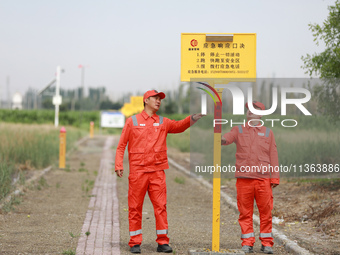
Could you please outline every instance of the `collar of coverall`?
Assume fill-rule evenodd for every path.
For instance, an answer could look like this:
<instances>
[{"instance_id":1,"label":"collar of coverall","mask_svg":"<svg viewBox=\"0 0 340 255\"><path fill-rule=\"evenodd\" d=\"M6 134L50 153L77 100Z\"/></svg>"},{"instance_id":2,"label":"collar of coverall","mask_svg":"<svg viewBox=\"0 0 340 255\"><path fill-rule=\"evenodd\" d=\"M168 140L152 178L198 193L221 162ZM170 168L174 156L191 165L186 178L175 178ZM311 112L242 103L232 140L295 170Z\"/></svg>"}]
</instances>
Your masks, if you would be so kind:
<instances>
[{"instance_id":1,"label":"collar of coverall","mask_svg":"<svg viewBox=\"0 0 340 255\"><path fill-rule=\"evenodd\" d=\"M144 109L141 114L146 121L150 116L145 112L145 111ZM152 118L156 121L159 119L157 117L159 116L155 113L150 117Z\"/></svg>"},{"instance_id":2,"label":"collar of coverall","mask_svg":"<svg viewBox=\"0 0 340 255\"><path fill-rule=\"evenodd\" d=\"M248 128L254 128L254 127L258 129L261 129L262 125L261 127L261 122L255 126L251 126L247 123L249 122L246 122L245 127Z\"/></svg>"}]
</instances>

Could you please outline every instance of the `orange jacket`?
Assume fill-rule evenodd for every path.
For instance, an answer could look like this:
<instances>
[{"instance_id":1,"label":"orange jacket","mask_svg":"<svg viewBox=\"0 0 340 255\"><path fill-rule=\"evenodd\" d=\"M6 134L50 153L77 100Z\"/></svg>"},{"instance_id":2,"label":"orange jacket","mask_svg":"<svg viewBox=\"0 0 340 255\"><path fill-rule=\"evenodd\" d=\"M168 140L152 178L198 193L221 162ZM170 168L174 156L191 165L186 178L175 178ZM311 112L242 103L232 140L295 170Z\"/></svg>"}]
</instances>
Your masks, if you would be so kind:
<instances>
[{"instance_id":1,"label":"orange jacket","mask_svg":"<svg viewBox=\"0 0 340 255\"><path fill-rule=\"evenodd\" d=\"M116 151L115 166L115 171L123 169L123 159L126 146L128 143L130 173L137 171L143 171L148 172L167 169L169 168L167 156L167 151L166 138L168 133L177 133L184 132L190 125L191 120L189 116L182 120L178 121L173 120L154 114L153 116L149 117L147 113L143 110L141 113L128 118L123 129Z\"/></svg>"},{"instance_id":2,"label":"orange jacket","mask_svg":"<svg viewBox=\"0 0 340 255\"><path fill-rule=\"evenodd\" d=\"M236 155L236 170L235 177L242 178L254 178L258 179L267 178L271 178L271 183L279 184L279 172L278 153L273 132L268 128L261 126L251 127L246 123L245 127L242 125L233 127L230 132L224 134L224 138L226 138L226 146L232 143L236 143L237 148Z\"/></svg>"}]
</instances>

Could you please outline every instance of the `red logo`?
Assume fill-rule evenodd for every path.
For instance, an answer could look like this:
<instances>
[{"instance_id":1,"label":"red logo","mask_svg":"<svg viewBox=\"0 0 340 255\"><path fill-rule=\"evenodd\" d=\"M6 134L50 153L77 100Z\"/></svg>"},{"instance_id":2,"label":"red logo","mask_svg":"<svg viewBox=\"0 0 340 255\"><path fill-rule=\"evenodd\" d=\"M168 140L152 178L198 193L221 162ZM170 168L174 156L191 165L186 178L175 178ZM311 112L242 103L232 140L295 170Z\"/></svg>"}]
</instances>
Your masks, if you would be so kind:
<instances>
[{"instance_id":1,"label":"red logo","mask_svg":"<svg viewBox=\"0 0 340 255\"><path fill-rule=\"evenodd\" d=\"M192 39L190 43L192 47L196 47L198 44L197 40L195 39L193 39L193 41Z\"/></svg>"}]
</instances>

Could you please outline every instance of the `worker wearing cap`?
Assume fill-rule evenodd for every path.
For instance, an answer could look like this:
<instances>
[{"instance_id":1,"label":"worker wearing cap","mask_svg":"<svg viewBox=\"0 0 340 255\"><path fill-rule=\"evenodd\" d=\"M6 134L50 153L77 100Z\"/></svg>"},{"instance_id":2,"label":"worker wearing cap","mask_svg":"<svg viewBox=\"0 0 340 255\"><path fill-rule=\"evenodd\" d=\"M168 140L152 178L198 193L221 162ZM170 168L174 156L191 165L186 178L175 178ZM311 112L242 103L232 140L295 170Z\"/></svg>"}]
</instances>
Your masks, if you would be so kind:
<instances>
[{"instance_id":1,"label":"worker wearing cap","mask_svg":"<svg viewBox=\"0 0 340 255\"><path fill-rule=\"evenodd\" d=\"M131 253L141 253L140 247L142 240L142 211L144 198L147 191L154 207L154 211L156 223L156 231L157 237L156 241L158 244L157 251L162 252L171 253L172 249L169 245L167 216L166 205L167 201L166 186L166 178L164 170L169 168L167 156L167 151L166 138L168 133L178 133L183 132L203 116L200 114L196 114L189 116L182 120L176 121L155 114L159 109L161 104L161 100L165 98L165 93L154 90L150 90L145 93L143 98L144 108L142 112L127 119L126 123L124 127L116 150L115 169L117 176L123 177L123 159L126 146L128 143L129 163L129 188L128 195L129 217L129 225L130 239L129 244Z\"/></svg>"},{"instance_id":2,"label":"worker wearing cap","mask_svg":"<svg viewBox=\"0 0 340 255\"><path fill-rule=\"evenodd\" d=\"M248 104L246 104L247 112L247 122L243 125L233 127L230 132L223 135L221 141L222 145L236 144L236 171L235 176L237 179L236 185L237 191L237 201L239 213L239 222L241 229L242 250L246 253L252 253L255 240L255 236L253 228L253 216L254 198L256 201L260 216L260 231L259 238L262 244L261 251L267 254L273 254L272 216L271 212L273 208L273 199L272 188L276 187L279 183L278 160L277 148L273 132L268 128L263 126L262 116L255 114L248 108ZM265 106L261 102L253 101L253 107L257 110L265 110Z\"/></svg>"}]
</instances>

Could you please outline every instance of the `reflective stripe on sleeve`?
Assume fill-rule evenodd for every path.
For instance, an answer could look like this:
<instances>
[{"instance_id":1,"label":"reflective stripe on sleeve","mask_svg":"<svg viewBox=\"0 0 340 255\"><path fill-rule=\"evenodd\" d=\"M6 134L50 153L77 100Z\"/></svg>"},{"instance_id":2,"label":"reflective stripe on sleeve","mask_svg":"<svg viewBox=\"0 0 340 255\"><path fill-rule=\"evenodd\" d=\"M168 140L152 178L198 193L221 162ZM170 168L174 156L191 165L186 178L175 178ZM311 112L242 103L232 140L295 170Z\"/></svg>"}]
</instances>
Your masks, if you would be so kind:
<instances>
[{"instance_id":1,"label":"reflective stripe on sleeve","mask_svg":"<svg viewBox=\"0 0 340 255\"><path fill-rule=\"evenodd\" d=\"M269 137L270 131L270 129L266 127L266 131L265 136L268 137Z\"/></svg>"},{"instance_id":2,"label":"reflective stripe on sleeve","mask_svg":"<svg viewBox=\"0 0 340 255\"><path fill-rule=\"evenodd\" d=\"M241 238L246 238L255 237L255 236L254 232L246 234L241 234Z\"/></svg>"},{"instance_id":3,"label":"reflective stripe on sleeve","mask_svg":"<svg viewBox=\"0 0 340 255\"><path fill-rule=\"evenodd\" d=\"M238 125L239 133L243 133L242 126L240 125Z\"/></svg>"},{"instance_id":4,"label":"reflective stripe on sleeve","mask_svg":"<svg viewBox=\"0 0 340 255\"><path fill-rule=\"evenodd\" d=\"M159 124L163 124L163 116L159 116Z\"/></svg>"},{"instance_id":5,"label":"reflective stripe on sleeve","mask_svg":"<svg viewBox=\"0 0 340 255\"><path fill-rule=\"evenodd\" d=\"M156 234L159 235L164 234L168 234L168 229L163 229L165 230L156 230Z\"/></svg>"},{"instance_id":6,"label":"reflective stripe on sleeve","mask_svg":"<svg viewBox=\"0 0 340 255\"><path fill-rule=\"evenodd\" d=\"M141 234L142 234L142 229L139 229L141 230L131 231L129 232L130 236L135 236Z\"/></svg>"},{"instance_id":7,"label":"reflective stripe on sleeve","mask_svg":"<svg viewBox=\"0 0 340 255\"><path fill-rule=\"evenodd\" d=\"M138 122L136 116L137 115L132 115L134 116L131 116L133 123L134 126L138 126Z\"/></svg>"},{"instance_id":8,"label":"reflective stripe on sleeve","mask_svg":"<svg viewBox=\"0 0 340 255\"><path fill-rule=\"evenodd\" d=\"M260 232L259 237L267 238L265 237L273 237L272 233L261 233Z\"/></svg>"}]
</instances>

